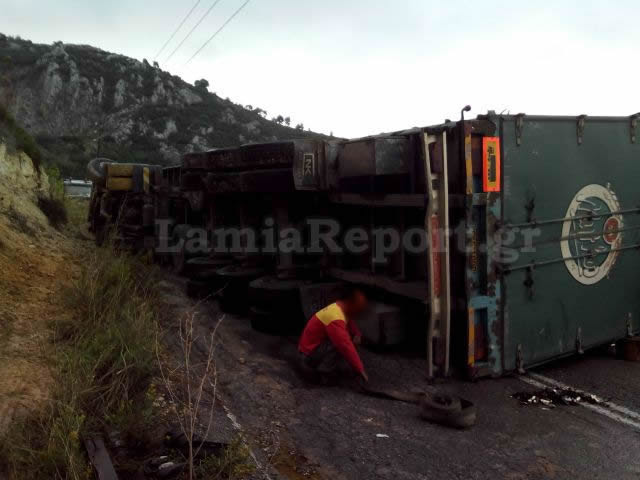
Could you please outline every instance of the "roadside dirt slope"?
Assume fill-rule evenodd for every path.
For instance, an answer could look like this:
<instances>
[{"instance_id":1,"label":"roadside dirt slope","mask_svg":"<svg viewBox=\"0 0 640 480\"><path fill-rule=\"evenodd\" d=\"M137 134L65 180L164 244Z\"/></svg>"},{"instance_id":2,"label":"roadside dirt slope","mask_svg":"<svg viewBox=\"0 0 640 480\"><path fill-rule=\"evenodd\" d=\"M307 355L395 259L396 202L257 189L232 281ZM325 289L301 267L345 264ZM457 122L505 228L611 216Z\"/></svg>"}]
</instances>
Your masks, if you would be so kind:
<instances>
[{"instance_id":1,"label":"roadside dirt slope","mask_svg":"<svg viewBox=\"0 0 640 480\"><path fill-rule=\"evenodd\" d=\"M15 414L21 410L37 408L47 396L51 378L48 366L49 355L53 348L51 323L56 318L65 314L62 291L77 274L77 267L74 261L74 253L78 248L78 239L71 239L49 226L47 219L37 206L37 196L47 191L48 183L44 172L36 173L29 158L23 154L8 154L4 146L0 144L0 434L4 431Z\"/></svg>"}]
</instances>

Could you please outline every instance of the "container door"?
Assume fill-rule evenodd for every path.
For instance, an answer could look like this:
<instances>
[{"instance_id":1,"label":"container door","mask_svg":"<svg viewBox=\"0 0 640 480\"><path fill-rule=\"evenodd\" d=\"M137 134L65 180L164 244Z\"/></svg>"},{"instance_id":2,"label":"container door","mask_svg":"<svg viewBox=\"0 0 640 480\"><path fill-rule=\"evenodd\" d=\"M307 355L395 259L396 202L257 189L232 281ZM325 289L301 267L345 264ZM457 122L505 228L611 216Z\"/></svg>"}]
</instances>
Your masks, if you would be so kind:
<instances>
[{"instance_id":1,"label":"container door","mask_svg":"<svg viewBox=\"0 0 640 480\"><path fill-rule=\"evenodd\" d=\"M581 352L587 348L624 338L630 332L637 331L640 324L640 189L640 142L635 137L635 122L632 118L546 117L515 116L494 120L501 127L502 167L502 211L500 249L502 292L500 333L503 337L503 368L508 371L541 363L559 357Z\"/></svg>"}]
</instances>

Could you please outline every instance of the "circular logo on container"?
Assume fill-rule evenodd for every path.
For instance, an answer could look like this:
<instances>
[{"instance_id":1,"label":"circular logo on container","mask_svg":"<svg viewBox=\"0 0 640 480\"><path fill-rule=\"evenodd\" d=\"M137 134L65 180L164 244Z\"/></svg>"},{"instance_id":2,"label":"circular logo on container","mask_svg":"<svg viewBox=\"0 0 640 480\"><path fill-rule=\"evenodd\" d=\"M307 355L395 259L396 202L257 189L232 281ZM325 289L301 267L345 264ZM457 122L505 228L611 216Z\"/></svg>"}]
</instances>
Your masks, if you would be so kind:
<instances>
[{"instance_id":1,"label":"circular logo on container","mask_svg":"<svg viewBox=\"0 0 640 480\"><path fill-rule=\"evenodd\" d=\"M606 277L615 263L622 240L622 220L618 213L620 209L618 199L609 186L605 187L597 184L592 184L584 187L576 194L569 206L563 224L561 246L562 255L569 273L579 282L585 285L593 285Z\"/></svg>"}]
</instances>

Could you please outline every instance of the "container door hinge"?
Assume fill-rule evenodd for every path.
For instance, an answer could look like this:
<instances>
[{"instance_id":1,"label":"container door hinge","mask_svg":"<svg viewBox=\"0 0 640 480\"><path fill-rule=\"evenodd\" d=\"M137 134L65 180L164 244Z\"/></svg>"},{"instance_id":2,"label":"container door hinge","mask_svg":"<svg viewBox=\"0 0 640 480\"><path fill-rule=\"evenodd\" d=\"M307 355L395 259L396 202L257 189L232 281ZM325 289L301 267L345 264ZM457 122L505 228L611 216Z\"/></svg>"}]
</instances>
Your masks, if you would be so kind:
<instances>
[{"instance_id":1,"label":"container door hinge","mask_svg":"<svg viewBox=\"0 0 640 480\"><path fill-rule=\"evenodd\" d=\"M516 142L517 146L520 146L522 142L522 136L524 125L524 119L525 113L521 113L516 115L515 125L516 133Z\"/></svg>"},{"instance_id":2,"label":"container door hinge","mask_svg":"<svg viewBox=\"0 0 640 480\"><path fill-rule=\"evenodd\" d=\"M630 137L631 143L636 143L636 131L638 120L639 116L640 118L640 113L636 113L636 114L630 116Z\"/></svg>"},{"instance_id":3,"label":"container door hinge","mask_svg":"<svg viewBox=\"0 0 640 480\"><path fill-rule=\"evenodd\" d=\"M576 340L576 349L577 353L581 355L584 353L583 346L582 335L582 331L581 327L578 327L577 331Z\"/></svg>"},{"instance_id":4,"label":"container door hinge","mask_svg":"<svg viewBox=\"0 0 640 480\"><path fill-rule=\"evenodd\" d=\"M516 360L516 364L517 372L522 375L526 373L524 367L524 361L523 356L522 345L518 343L517 349Z\"/></svg>"},{"instance_id":5,"label":"container door hinge","mask_svg":"<svg viewBox=\"0 0 640 480\"><path fill-rule=\"evenodd\" d=\"M578 145L582 145L583 141L585 124L586 115L581 115L577 117L577 139Z\"/></svg>"},{"instance_id":6,"label":"container door hinge","mask_svg":"<svg viewBox=\"0 0 640 480\"><path fill-rule=\"evenodd\" d=\"M629 312L627 315L627 319L626 323L627 329L627 335L628 337L632 337L634 332L633 331L632 313Z\"/></svg>"}]
</instances>

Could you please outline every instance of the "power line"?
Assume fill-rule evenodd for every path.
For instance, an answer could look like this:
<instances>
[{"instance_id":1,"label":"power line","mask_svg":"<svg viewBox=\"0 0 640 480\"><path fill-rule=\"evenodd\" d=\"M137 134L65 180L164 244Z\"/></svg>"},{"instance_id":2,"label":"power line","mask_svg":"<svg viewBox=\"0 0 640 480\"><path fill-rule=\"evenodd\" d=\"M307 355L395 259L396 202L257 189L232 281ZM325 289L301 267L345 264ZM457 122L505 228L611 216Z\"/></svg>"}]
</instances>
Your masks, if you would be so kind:
<instances>
[{"instance_id":1,"label":"power line","mask_svg":"<svg viewBox=\"0 0 640 480\"><path fill-rule=\"evenodd\" d=\"M251 0L246 0L244 4L239 7L227 20L191 57L185 64L186 65L202 51L221 31L234 19L236 15L238 15Z\"/></svg>"},{"instance_id":2,"label":"power line","mask_svg":"<svg viewBox=\"0 0 640 480\"><path fill-rule=\"evenodd\" d=\"M221 0L215 0L211 6L200 19L193 27L185 37L178 45L165 61L165 63L169 61L173 56L181 47L185 42L197 28L205 19L213 9Z\"/></svg>"},{"instance_id":3,"label":"power line","mask_svg":"<svg viewBox=\"0 0 640 480\"><path fill-rule=\"evenodd\" d=\"M201 2L201 0L197 0L194 6L190 10L179 25L172 34L162 47L155 56L154 61L156 60L159 55L163 52L168 45L173 39L177 33L179 31L196 8Z\"/></svg>"}]
</instances>

